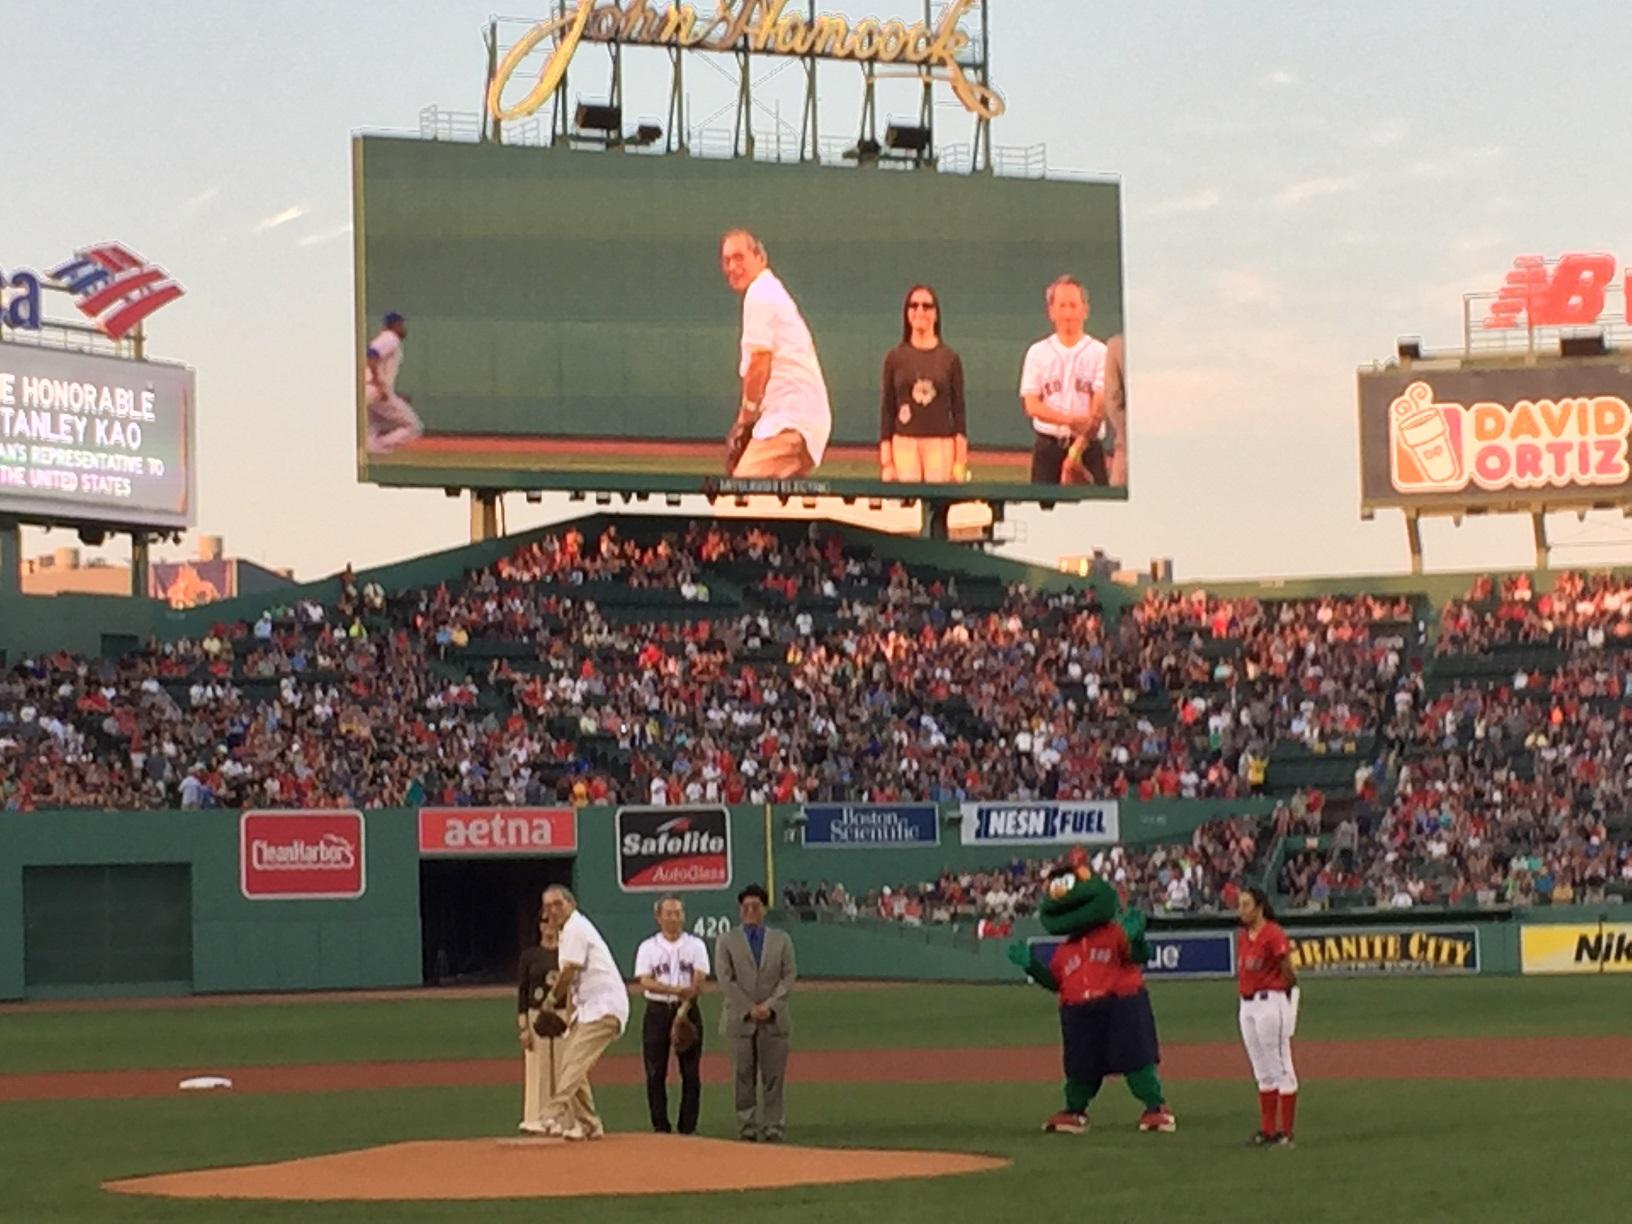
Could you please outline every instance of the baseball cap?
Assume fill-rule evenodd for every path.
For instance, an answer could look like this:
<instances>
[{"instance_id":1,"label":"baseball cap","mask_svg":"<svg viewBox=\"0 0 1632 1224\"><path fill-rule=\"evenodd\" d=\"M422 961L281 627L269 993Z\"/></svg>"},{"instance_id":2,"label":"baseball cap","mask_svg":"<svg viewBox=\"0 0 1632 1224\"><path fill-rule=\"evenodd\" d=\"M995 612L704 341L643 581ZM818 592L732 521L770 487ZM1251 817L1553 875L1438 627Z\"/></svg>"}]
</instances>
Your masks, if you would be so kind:
<instances>
[{"instance_id":1,"label":"baseball cap","mask_svg":"<svg viewBox=\"0 0 1632 1224\"><path fill-rule=\"evenodd\" d=\"M388 326L405 321L404 316L398 312L392 311L385 314L383 321L384 326Z\"/></svg>"}]
</instances>

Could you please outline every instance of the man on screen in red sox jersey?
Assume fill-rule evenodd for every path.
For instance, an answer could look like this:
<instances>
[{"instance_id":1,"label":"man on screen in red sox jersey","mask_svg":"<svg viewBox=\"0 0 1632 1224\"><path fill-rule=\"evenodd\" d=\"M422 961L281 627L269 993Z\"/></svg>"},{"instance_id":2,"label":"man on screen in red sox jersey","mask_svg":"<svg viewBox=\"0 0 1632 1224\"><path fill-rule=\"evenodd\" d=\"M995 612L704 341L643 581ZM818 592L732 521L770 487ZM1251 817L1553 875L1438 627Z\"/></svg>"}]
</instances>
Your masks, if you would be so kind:
<instances>
[{"instance_id":1,"label":"man on screen in red sox jersey","mask_svg":"<svg viewBox=\"0 0 1632 1224\"><path fill-rule=\"evenodd\" d=\"M1031 476L1032 484L1061 484L1061 467L1072 450L1097 484L1107 483L1106 459L1099 435L1104 423L1104 398L1107 346L1085 332L1090 306L1086 290L1077 279L1065 275L1050 285L1044 296L1055 333L1032 345L1025 356L1020 391L1023 406L1035 434Z\"/></svg>"}]
</instances>

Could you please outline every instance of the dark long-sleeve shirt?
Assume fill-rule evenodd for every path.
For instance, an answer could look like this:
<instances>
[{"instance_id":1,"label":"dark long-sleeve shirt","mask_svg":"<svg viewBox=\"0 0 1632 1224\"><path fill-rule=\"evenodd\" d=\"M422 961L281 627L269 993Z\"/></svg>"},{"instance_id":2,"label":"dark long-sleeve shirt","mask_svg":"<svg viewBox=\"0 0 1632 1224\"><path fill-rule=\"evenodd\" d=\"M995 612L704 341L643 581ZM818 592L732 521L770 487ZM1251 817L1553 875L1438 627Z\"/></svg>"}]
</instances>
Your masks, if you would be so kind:
<instances>
[{"instance_id":1,"label":"dark long-sleeve shirt","mask_svg":"<svg viewBox=\"0 0 1632 1224\"><path fill-rule=\"evenodd\" d=\"M519 963L517 1004L519 1014L525 1014L529 1009L542 1008L547 994L554 982L558 967L558 949L539 947L527 948L522 952Z\"/></svg>"},{"instance_id":2,"label":"dark long-sleeve shirt","mask_svg":"<svg viewBox=\"0 0 1632 1224\"><path fill-rule=\"evenodd\" d=\"M928 350L914 348L909 342L903 342L888 352L883 367L880 442L897 435L917 437L948 437L967 434L963 370L960 357L944 343Z\"/></svg>"}]
</instances>

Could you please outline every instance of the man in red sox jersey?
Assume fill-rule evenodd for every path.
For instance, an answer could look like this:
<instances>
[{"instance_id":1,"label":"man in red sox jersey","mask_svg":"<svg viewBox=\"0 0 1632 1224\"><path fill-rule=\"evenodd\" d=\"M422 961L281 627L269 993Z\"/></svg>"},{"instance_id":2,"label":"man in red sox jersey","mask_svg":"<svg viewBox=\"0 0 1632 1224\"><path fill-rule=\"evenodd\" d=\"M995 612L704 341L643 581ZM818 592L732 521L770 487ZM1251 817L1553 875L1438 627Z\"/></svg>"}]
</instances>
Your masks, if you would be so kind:
<instances>
[{"instance_id":1,"label":"man in red sox jersey","mask_svg":"<svg viewBox=\"0 0 1632 1224\"><path fill-rule=\"evenodd\" d=\"M1242 892L1237 907L1242 930L1237 935L1236 959L1239 978L1239 1025L1258 1088L1261 1126L1249 1142L1254 1147L1292 1147L1298 1086L1291 1055L1291 1042L1297 1019L1298 991L1290 941L1281 926L1273 921L1273 911L1264 890L1254 887Z\"/></svg>"}]
</instances>

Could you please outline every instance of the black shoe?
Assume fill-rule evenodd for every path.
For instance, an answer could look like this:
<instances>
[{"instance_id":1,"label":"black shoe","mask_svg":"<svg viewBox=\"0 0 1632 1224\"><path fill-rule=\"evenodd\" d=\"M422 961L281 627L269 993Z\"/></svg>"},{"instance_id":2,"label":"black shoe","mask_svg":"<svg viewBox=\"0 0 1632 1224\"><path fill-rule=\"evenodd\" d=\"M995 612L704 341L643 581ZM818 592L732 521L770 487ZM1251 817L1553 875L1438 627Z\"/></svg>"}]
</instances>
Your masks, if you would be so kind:
<instances>
[{"instance_id":1,"label":"black shoe","mask_svg":"<svg viewBox=\"0 0 1632 1224\"><path fill-rule=\"evenodd\" d=\"M1274 1146L1284 1148L1291 1148L1295 1146L1293 1136L1289 1133L1281 1133L1274 1136L1272 1142Z\"/></svg>"},{"instance_id":2,"label":"black shoe","mask_svg":"<svg viewBox=\"0 0 1632 1224\"><path fill-rule=\"evenodd\" d=\"M1248 1140L1248 1146L1261 1148L1266 1147L1277 1146L1281 1140L1279 1135L1259 1130Z\"/></svg>"},{"instance_id":3,"label":"black shoe","mask_svg":"<svg viewBox=\"0 0 1632 1224\"><path fill-rule=\"evenodd\" d=\"M755 1133L743 1133L738 1136L739 1141L751 1143L759 1142L759 1136Z\"/></svg>"},{"instance_id":4,"label":"black shoe","mask_svg":"<svg viewBox=\"0 0 1632 1224\"><path fill-rule=\"evenodd\" d=\"M767 1133L761 1136L761 1142L779 1144L785 1142L784 1134L777 1132L772 1133Z\"/></svg>"}]
</instances>

